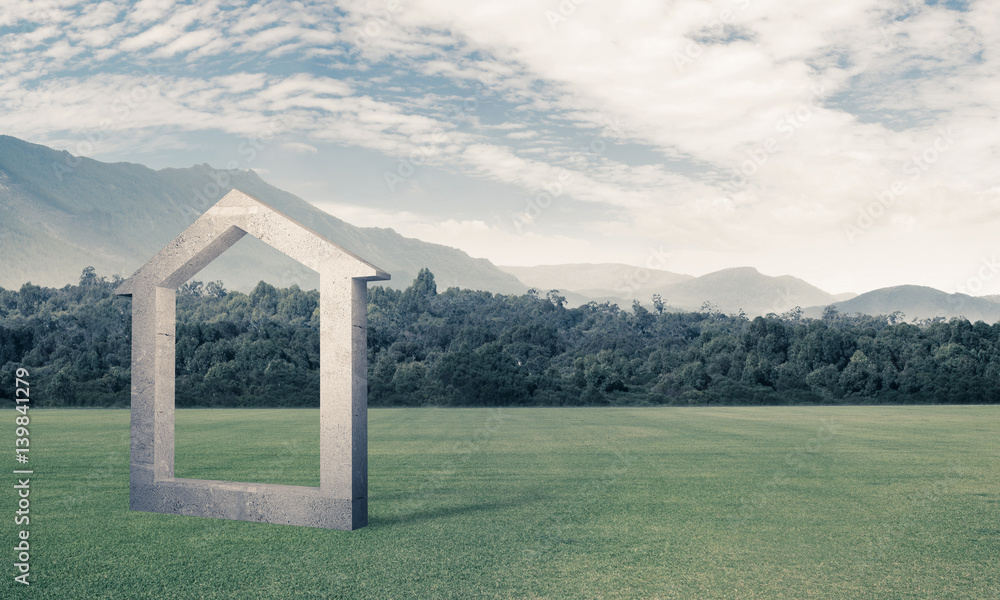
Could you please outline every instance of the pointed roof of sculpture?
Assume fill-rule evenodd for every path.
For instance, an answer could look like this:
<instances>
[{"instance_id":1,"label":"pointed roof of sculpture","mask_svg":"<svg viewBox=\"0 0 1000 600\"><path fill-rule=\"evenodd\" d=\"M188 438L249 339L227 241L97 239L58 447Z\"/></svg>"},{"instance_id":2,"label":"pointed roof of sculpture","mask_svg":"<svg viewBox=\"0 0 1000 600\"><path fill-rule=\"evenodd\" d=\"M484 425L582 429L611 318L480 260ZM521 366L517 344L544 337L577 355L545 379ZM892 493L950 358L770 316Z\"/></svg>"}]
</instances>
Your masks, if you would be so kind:
<instances>
[{"instance_id":1,"label":"pointed roof of sculpture","mask_svg":"<svg viewBox=\"0 0 1000 600\"><path fill-rule=\"evenodd\" d=\"M320 234L256 198L234 188L119 286L114 292L118 295L130 296L137 290L159 287L175 289L187 281L245 235L250 234L306 266L322 274L327 273L369 281L390 279L389 274L341 247Z\"/></svg>"}]
</instances>

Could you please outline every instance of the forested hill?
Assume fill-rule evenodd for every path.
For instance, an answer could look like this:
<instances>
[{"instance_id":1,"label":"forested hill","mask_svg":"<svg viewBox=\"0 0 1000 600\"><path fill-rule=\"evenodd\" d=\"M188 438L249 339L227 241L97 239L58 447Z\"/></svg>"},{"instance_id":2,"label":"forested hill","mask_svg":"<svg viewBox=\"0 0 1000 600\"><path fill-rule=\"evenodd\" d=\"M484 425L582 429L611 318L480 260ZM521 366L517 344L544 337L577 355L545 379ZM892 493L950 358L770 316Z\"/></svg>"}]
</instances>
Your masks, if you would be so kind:
<instances>
[{"instance_id":1,"label":"forested hill","mask_svg":"<svg viewBox=\"0 0 1000 600\"><path fill-rule=\"evenodd\" d=\"M559 295L502 295L452 288L438 293L433 275L424 269L408 289L371 288L368 309L369 402L372 406L593 405L647 404L656 405L847 403L997 403L1000 397L1000 326L958 319L902 323L895 317L846 317L829 308L821 319L803 319L800 311L754 320L714 312L658 313L637 305L629 312L607 304L568 309ZM249 294L227 291L218 285L193 282L178 291L177 402L179 406L315 406L318 402L318 293L295 288L278 289L262 282ZM0 290L0 398L11 399L17 365L30 369L36 406L123 406L129 403L130 300L112 295L115 283L86 270L78 285L55 289L24 284L18 291Z\"/></svg>"}]
</instances>

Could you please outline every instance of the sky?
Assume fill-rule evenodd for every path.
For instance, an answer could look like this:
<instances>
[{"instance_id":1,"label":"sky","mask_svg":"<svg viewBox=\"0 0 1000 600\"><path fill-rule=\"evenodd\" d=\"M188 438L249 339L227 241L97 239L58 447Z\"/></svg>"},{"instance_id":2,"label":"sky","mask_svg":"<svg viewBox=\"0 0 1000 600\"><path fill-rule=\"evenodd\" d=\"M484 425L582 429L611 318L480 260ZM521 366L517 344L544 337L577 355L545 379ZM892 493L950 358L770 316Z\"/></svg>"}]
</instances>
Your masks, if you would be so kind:
<instances>
[{"instance_id":1,"label":"sky","mask_svg":"<svg viewBox=\"0 0 1000 600\"><path fill-rule=\"evenodd\" d=\"M500 265L612 262L698 275L729 267L752 266L769 275L794 275L835 294L912 283L978 295L1000 292L1000 2L987 1L550 0L198 1L0 0L0 132L98 160L139 162L156 169L206 163L218 168L255 169L264 179L355 225L390 227L404 235L456 247Z\"/></svg>"}]
</instances>

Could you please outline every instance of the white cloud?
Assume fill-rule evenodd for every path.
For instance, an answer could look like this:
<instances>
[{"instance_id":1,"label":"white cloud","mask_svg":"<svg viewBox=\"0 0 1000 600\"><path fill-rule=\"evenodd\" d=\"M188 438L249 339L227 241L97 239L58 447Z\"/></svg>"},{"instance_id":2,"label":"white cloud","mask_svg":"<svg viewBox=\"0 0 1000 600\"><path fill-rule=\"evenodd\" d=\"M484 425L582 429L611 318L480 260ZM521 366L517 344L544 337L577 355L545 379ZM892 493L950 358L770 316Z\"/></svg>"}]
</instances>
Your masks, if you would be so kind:
<instances>
[{"instance_id":1,"label":"white cloud","mask_svg":"<svg viewBox=\"0 0 1000 600\"><path fill-rule=\"evenodd\" d=\"M109 1L105 1L94 4L85 5L82 10L82 14L74 19L74 25L81 30L91 30L95 28L101 28L113 25L119 15L122 11L122 7L114 2Z\"/></svg>"},{"instance_id":2,"label":"white cloud","mask_svg":"<svg viewBox=\"0 0 1000 600\"><path fill-rule=\"evenodd\" d=\"M900 240L876 230L904 227L927 234L938 229L944 212L975 221L980 209L960 199L997 184L996 156L997 74L995 49L981 65L969 58L995 45L996 9L980 1L969 16L940 7L926 7L887 31L888 14L900 5L869 1L795 4L711 2L660 3L633 1L618 4L582 4L553 28L546 20L524 18L539 7L523 1L491 5L489 11L462 10L452 2L419 2L408 6L379 36L369 39L368 53L431 54L419 31L448 29L470 49L516 65L554 90L549 98L535 99L536 108L573 116L583 125L602 127L602 119L618 119L628 139L653 146L666 156L686 157L721 172L721 183L740 181L739 170L748 164L753 174L734 188L647 172L661 183L659 203L620 201L643 193L617 194L620 204L637 208L629 220L607 224L622 238L663 239L679 245L702 246L729 253L735 249L762 248L759 259L780 263L781 248L825 240L830 253L845 252L861 259L844 237L843 227L882 190L897 180L908 180L912 160L934 144L939 127L953 126L957 141L912 184L908 193L868 234L881 252ZM470 162L485 177L517 172L525 185L538 180L536 164L495 148L483 150L476 146L470 152L490 158ZM583 168L592 181L614 181L617 186L640 188L639 170L601 161ZM428 72L469 79L460 57L422 61ZM718 43L723 30L711 21L725 17L747 39ZM902 123L851 110L911 111ZM707 210L720 195L741 200L732 211ZM911 80L900 73L911 68L934 69L928 75ZM877 84L875 105L866 94ZM763 157L765 164L746 163L753 156ZM598 194L587 184L579 193ZM855 92L867 75L871 83Z\"/></svg>"},{"instance_id":3,"label":"white cloud","mask_svg":"<svg viewBox=\"0 0 1000 600\"><path fill-rule=\"evenodd\" d=\"M304 143L296 142L286 142L281 145L281 148L287 151L298 154L316 154L318 151L316 147Z\"/></svg>"},{"instance_id":4,"label":"white cloud","mask_svg":"<svg viewBox=\"0 0 1000 600\"><path fill-rule=\"evenodd\" d=\"M526 265L538 264L545 257L569 254L576 257L579 262L605 262L615 260L608 258L610 248L594 244L589 241L561 235L553 235L530 232L520 235L513 233L504 227L489 224L477 219L461 220L454 219L436 220L412 212L383 210L345 203L321 202L317 206L336 217L361 227L384 227L391 228L402 235L461 249L473 257L489 259L497 264Z\"/></svg>"},{"instance_id":5,"label":"white cloud","mask_svg":"<svg viewBox=\"0 0 1000 600\"><path fill-rule=\"evenodd\" d=\"M132 9L129 16L130 20L139 23L147 23L158 20L168 12L176 3L171 0L140 0Z\"/></svg>"},{"instance_id":6,"label":"white cloud","mask_svg":"<svg viewBox=\"0 0 1000 600\"><path fill-rule=\"evenodd\" d=\"M219 32L209 29L199 30L182 34L171 42L157 49L152 55L159 58L170 57L180 53L187 52L206 45L210 42L219 37Z\"/></svg>"},{"instance_id":7,"label":"white cloud","mask_svg":"<svg viewBox=\"0 0 1000 600\"><path fill-rule=\"evenodd\" d=\"M174 39L178 34L176 28L163 24L144 31L133 37L124 40L120 45L121 50L127 52L131 52L143 49L152 46L162 45Z\"/></svg>"},{"instance_id":8,"label":"white cloud","mask_svg":"<svg viewBox=\"0 0 1000 600\"><path fill-rule=\"evenodd\" d=\"M946 265L983 252L984 228L998 212L1000 79L1000 9L995 2L971 1L968 13L902 1L850 0L841 3L713 0L541 3L517 0L471 4L450 0L303 2L234 0L183 4L166 1L76 3L62 0L15 4L0 15L0 25L19 25L21 32L0 38L0 129L34 141L83 139L99 131L102 148L163 136L212 132L255 137L280 117L289 152L322 152L325 143L375 149L390 163L430 164L530 198L553 194L551 210L519 235L509 226L510 208L483 204L478 218L450 221L421 219L415 207L407 231L440 232L489 255L520 252L521 242L552 255L536 262L565 262L577 253L642 254L647 246L664 244L689 263L676 270L696 272L743 262L859 290L865 269L837 280L836 265L876 255L894 257L891 268L909 277L951 281ZM908 188L852 242L845 233L896 180ZM554 224L560 201L581 201L605 216ZM906 253L922 256L929 269L907 271ZM938 241L938 255L927 257L927 237ZM147 64L157 77L140 74ZM125 55L129 67L114 66Z\"/></svg>"}]
</instances>

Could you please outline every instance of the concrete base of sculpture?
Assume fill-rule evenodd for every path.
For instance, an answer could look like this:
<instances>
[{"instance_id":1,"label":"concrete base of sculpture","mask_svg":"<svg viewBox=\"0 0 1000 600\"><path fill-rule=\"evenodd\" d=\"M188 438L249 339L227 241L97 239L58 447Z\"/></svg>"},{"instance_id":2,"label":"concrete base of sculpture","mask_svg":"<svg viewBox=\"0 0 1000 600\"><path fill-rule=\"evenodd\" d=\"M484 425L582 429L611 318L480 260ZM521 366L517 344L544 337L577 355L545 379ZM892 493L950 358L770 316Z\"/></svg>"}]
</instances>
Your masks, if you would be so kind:
<instances>
[{"instance_id":1,"label":"concrete base of sculpture","mask_svg":"<svg viewBox=\"0 0 1000 600\"><path fill-rule=\"evenodd\" d=\"M130 510L303 526L347 530L356 529L367 525L367 498L348 500L325 496L319 487L311 487L177 478L142 484L134 476L130 488Z\"/></svg>"},{"instance_id":2,"label":"concrete base of sculpture","mask_svg":"<svg viewBox=\"0 0 1000 600\"><path fill-rule=\"evenodd\" d=\"M389 279L388 275L275 209L234 189L121 285L115 293L132 297L132 380L130 506L133 510L351 530L367 525L367 281ZM320 273L320 487L309 487L174 478L175 290L248 233Z\"/></svg>"}]
</instances>

